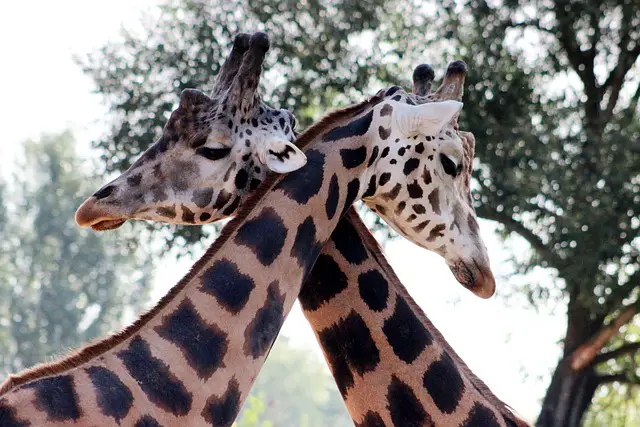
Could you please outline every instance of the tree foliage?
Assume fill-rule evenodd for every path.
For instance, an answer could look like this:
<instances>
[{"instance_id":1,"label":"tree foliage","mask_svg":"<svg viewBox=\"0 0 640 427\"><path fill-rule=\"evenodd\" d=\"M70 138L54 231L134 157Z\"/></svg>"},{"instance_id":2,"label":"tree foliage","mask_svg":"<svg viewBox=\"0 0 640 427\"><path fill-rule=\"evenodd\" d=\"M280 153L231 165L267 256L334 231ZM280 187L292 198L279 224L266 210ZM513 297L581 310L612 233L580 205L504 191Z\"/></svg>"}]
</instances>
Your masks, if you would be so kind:
<instances>
[{"instance_id":1,"label":"tree foliage","mask_svg":"<svg viewBox=\"0 0 640 427\"><path fill-rule=\"evenodd\" d=\"M317 427L331 426L338 427L347 427L353 425L338 391L334 381L321 361L307 350L294 347L286 337L281 335L276 341L243 409L238 418L238 427L259 427L282 426Z\"/></svg>"},{"instance_id":2,"label":"tree foliage","mask_svg":"<svg viewBox=\"0 0 640 427\"><path fill-rule=\"evenodd\" d=\"M4 374L17 371L78 346L121 325L126 310L139 311L146 295L146 287L150 279L150 266L137 254L117 246L114 237L79 229L74 222L74 213L81 200L96 183L88 180L75 153L75 142L69 133L25 142L24 159L11 187L14 191L5 190L4 197L0 199L0 282L0 372Z\"/></svg>"},{"instance_id":3,"label":"tree foliage","mask_svg":"<svg viewBox=\"0 0 640 427\"><path fill-rule=\"evenodd\" d=\"M85 70L93 79L112 110L113 131L98 142L109 171L124 168L154 140L182 88L209 88L233 33L261 29L270 33L274 48L268 59L267 98L273 104L290 107L304 124L332 107L374 92L382 84L405 82L413 66L420 62L432 62L438 70L455 57L464 59L470 67L460 128L473 132L477 138L476 199L478 215L498 222L504 236L521 236L531 247L530 257L517 265L525 275L536 267L552 268L557 278L552 285L533 282L522 290L534 304L543 305L553 301L566 306L568 326L563 344L563 359L557 363L538 424L577 426L599 387L608 387L608 395L620 393L612 384L625 384L633 390L639 346L627 326L613 339L606 328L624 313L636 313L640 280L639 239L640 211L640 126L638 121L640 33L640 1L503 0L495 2L460 0L425 4L420 2L255 1L236 0L228 2L172 1L163 6L158 18L147 24L139 35L127 34L120 43L112 43L81 61ZM596 349L597 356L577 372L570 368L572 354L585 346ZM201 230L189 227L178 234L188 242L201 238ZM560 399L560 390L570 390L570 399Z\"/></svg>"}]
</instances>

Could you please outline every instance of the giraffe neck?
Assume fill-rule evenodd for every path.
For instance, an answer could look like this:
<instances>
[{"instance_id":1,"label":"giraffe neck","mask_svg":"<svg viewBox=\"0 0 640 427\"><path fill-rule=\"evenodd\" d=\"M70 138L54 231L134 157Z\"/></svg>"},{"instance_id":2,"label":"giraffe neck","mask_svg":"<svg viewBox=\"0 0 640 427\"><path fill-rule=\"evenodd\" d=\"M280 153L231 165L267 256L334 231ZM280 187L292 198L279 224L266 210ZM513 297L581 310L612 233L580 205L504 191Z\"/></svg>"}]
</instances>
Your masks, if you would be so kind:
<instances>
[{"instance_id":1,"label":"giraffe neck","mask_svg":"<svg viewBox=\"0 0 640 427\"><path fill-rule=\"evenodd\" d=\"M365 190L367 167L365 161L349 168L343 167L340 152L365 149L367 140L360 138L347 138L331 144L321 142L306 151L308 165L284 177L271 176L245 205L239 215L226 226L217 241L196 264L190 273L152 310L120 335L84 349L80 353L53 364L31 370L6 382L0 391L0 413L26 425L41 425L54 422L82 425L134 425L147 416L164 426L176 424L230 426L247 395L285 318L298 295L301 285L343 213Z\"/></svg>"},{"instance_id":2,"label":"giraffe neck","mask_svg":"<svg viewBox=\"0 0 640 427\"><path fill-rule=\"evenodd\" d=\"M338 225L317 261L299 296L303 311L313 329L351 416L356 426L446 425L451 426L522 426L526 425L473 374L411 298L385 259L375 240L352 207Z\"/></svg>"}]
</instances>

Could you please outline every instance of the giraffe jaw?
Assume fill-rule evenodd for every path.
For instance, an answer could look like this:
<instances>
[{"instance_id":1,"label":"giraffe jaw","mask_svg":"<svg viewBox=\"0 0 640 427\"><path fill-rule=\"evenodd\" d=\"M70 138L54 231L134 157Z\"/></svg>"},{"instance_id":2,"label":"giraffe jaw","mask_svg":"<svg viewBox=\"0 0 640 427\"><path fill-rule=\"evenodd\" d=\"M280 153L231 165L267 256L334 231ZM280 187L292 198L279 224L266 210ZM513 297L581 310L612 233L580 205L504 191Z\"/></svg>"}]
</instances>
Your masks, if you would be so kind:
<instances>
[{"instance_id":1,"label":"giraffe jaw","mask_svg":"<svg viewBox=\"0 0 640 427\"><path fill-rule=\"evenodd\" d=\"M102 231L113 230L118 228L123 225L127 221L124 219L112 219L110 220L104 220L90 225L91 229L98 231Z\"/></svg>"}]
</instances>

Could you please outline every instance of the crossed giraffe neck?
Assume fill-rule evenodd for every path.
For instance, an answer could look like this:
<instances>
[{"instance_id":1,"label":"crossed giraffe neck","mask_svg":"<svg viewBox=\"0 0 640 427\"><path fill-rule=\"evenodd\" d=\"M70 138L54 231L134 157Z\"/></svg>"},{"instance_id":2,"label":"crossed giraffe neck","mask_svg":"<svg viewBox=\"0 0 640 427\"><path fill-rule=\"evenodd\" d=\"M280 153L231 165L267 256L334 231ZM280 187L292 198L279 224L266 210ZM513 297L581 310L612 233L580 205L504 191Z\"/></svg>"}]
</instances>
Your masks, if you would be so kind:
<instances>
[{"instance_id":1,"label":"crossed giraffe neck","mask_svg":"<svg viewBox=\"0 0 640 427\"><path fill-rule=\"evenodd\" d=\"M366 194L382 209L393 209L397 200L375 190L368 183L372 174L378 173L375 153L379 151L379 126L393 132L388 111L396 106L380 97L366 103L353 118L353 110L300 137L302 144L307 143L307 166L282 178L270 176L188 275L152 310L119 336L86 348L77 355L51 365L37 368L12 379L3 386L0 398L0 414L15 425L148 425L231 425L303 283L342 215L354 201ZM393 375L388 390L390 425L430 425L424 402L420 401L408 383ZM380 363L379 354L347 349L347 360L334 366L346 369L354 378L375 370ZM469 414L462 421L488 420L496 425L507 425L504 417L480 394L471 407L463 399L456 402ZM459 110L448 106L438 109L431 132L436 132ZM361 425L377 425L376 414L367 412ZM414 347L411 337L393 334L408 346ZM471 381L467 389L472 395L475 387ZM349 375L344 370L336 375Z\"/></svg>"}]
</instances>

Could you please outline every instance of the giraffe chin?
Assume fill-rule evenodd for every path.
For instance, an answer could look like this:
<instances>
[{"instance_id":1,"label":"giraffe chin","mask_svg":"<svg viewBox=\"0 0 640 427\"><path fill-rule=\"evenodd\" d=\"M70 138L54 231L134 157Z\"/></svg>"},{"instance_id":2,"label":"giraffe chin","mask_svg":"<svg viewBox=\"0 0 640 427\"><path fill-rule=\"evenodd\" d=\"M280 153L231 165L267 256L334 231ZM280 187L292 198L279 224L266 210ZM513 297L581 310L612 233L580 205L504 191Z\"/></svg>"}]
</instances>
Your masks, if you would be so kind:
<instances>
[{"instance_id":1,"label":"giraffe chin","mask_svg":"<svg viewBox=\"0 0 640 427\"><path fill-rule=\"evenodd\" d=\"M91 225L91 229L98 231L104 231L113 230L118 228L124 224L127 221L123 219L115 219L113 220L105 220Z\"/></svg>"},{"instance_id":2,"label":"giraffe chin","mask_svg":"<svg viewBox=\"0 0 640 427\"><path fill-rule=\"evenodd\" d=\"M476 295L484 299L489 298L495 293L495 280L491 272L485 272L478 268L470 268L464 261L459 261L449 266L449 267L457 281Z\"/></svg>"}]
</instances>

